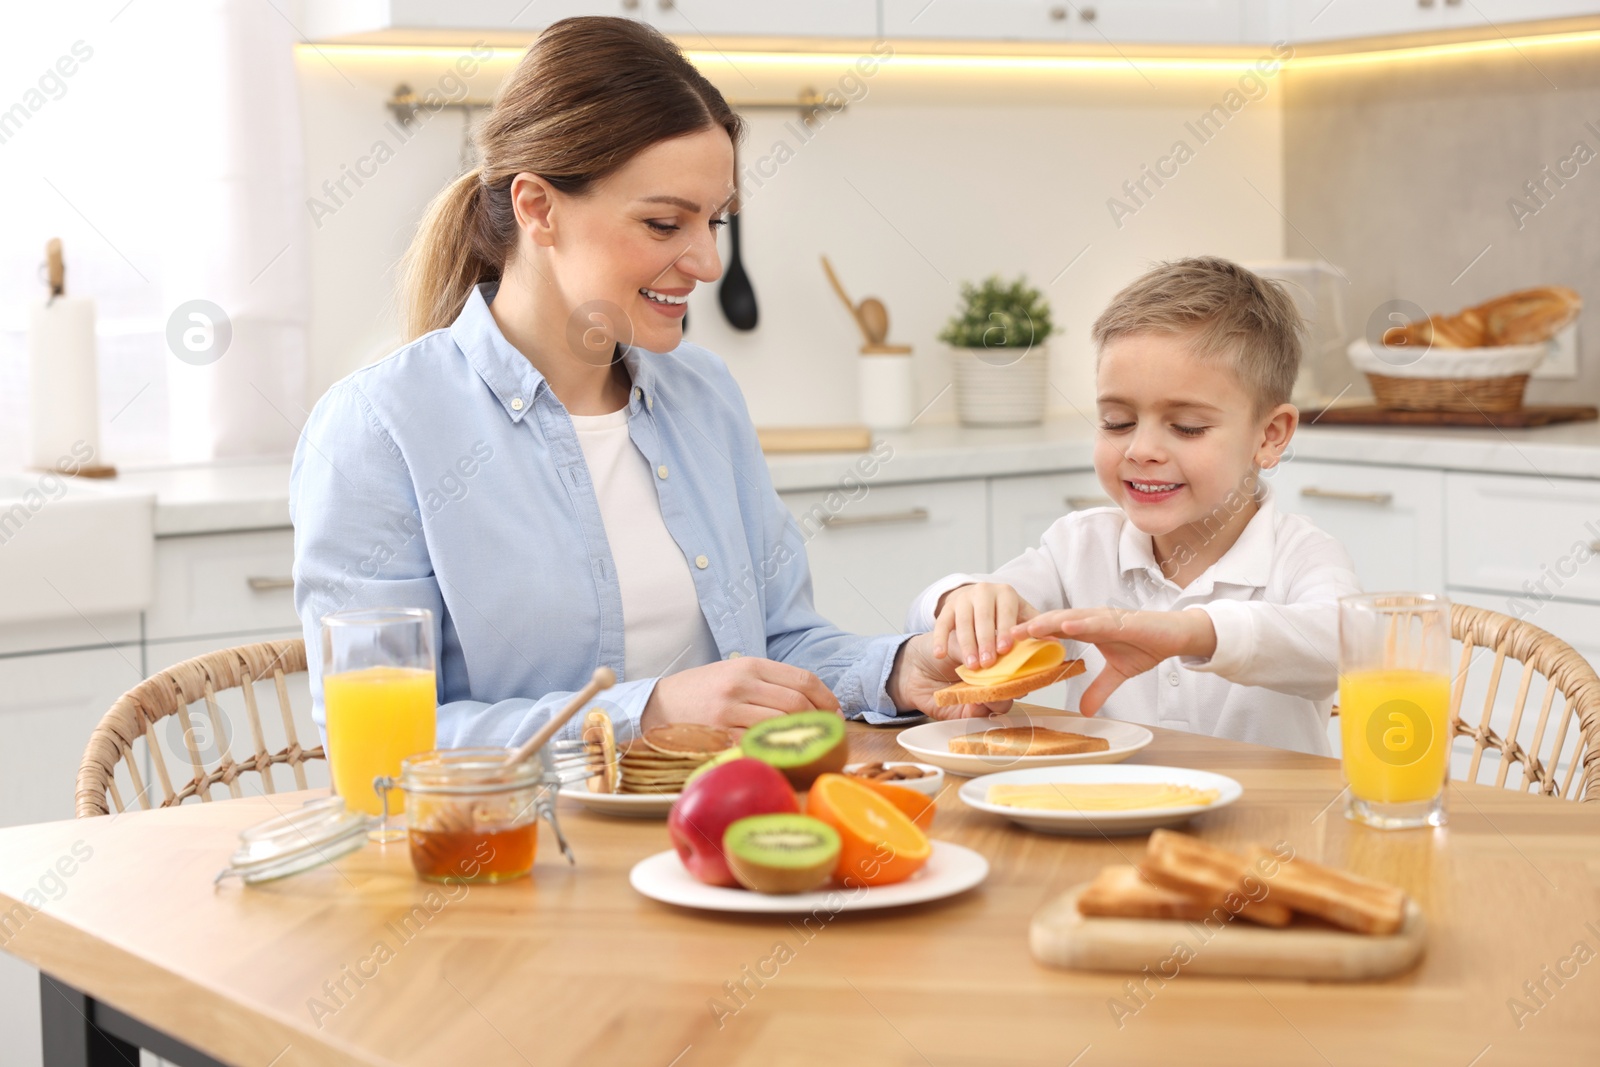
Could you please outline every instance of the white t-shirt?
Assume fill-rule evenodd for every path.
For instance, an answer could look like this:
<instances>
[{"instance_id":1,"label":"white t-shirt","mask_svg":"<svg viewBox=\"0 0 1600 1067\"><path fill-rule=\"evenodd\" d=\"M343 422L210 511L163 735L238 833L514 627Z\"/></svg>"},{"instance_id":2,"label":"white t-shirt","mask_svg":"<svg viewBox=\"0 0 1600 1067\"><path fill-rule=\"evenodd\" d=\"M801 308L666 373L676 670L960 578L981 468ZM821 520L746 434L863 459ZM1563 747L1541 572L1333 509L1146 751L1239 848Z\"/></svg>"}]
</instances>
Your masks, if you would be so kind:
<instances>
[{"instance_id":1,"label":"white t-shirt","mask_svg":"<svg viewBox=\"0 0 1600 1067\"><path fill-rule=\"evenodd\" d=\"M698 600L687 558L666 529L649 463L629 437L627 407L608 414L593 416L570 415L594 486L620 588L623 609L625 676L630 680L662 676L717 661L721 656Z\"/></svg>"},{"instance_id":2,"label":"white t-shirt","mask_svg":"<svg viewBox=\"0 0 1600 1067\"><path fill-rule=\"evenodd\" d=\"M931 630L938 598L955 586L977 581L1007 583L1040 612L1073 607L1121 607L1133 610L1205 609L1214 624L1218 644L1212 658L1174 657L1125 682L1111 695L1098 715L1323 755L1331 753L1326 730L1337 685L1338 635L1337 598L1361 592L1350 559L1341 545L1302 516L1279 513L1268 493L1236 542L1218 561L1182 590L1164 575L1154 558L1151 537L1139 531L1118 508L1096 508L1072 513L1054 522L1040 542L990 575L956 573L932 584L914 601L908 615L908 629ZM1105 662L1094 646L1067 642L1069 654L1083 657L1087 671L1068 682L1068 707L1073 707Z\"/></svg>"}]
</instances>

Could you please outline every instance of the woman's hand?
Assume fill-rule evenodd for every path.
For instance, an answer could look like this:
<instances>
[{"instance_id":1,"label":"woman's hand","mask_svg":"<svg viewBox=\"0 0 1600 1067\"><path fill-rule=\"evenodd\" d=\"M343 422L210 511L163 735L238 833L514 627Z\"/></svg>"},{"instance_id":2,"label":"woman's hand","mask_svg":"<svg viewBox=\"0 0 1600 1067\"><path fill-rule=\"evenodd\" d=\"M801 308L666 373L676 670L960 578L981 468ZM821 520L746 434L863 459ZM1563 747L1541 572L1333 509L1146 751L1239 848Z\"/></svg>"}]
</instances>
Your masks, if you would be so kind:
<instances>
[{"instance_id":1,"label":"woman's hand","mask_svg":"<svg viewBox=\"0 0 1600 1067\"><path fill-rule=\"evenodd\" d=\"M1028 636L1039 638L1067 638L1095 645L1104 657L1106 665L1080 697L1079 711L1084 715L1094 715L1122 682L1148 670L1173 656L1195 656L1209 658L1216 650L1216 632L1206 611L1194 608L1177 611L1132 611L1110 608L1086 608L1047 612L1013 629L1013 640Z\"/></svg>"},{"instance_id":2,"label":"woman's hand","mask_svg":"<svg viewBox=\"0 0 1600 1067\"><path fill-rule=\"evenodd\" d=\"M795 712L816 709L839 711L838 700L816 675L797 667L756 656L717 662L659 678L641 716L640 729L671 722L697 722L741 730L763 720Z\"/></svg>"},{"instance_id":3,"label":"woman's hand","mask_svg":"<svg viewBox=\"0 0 1600 1067\"><path fill-rule=\"evenodd\" d=\"M957 587L942 596L932 636L932 656L962 663L970 669L992 666L999 656L1011 650L1013 627L1038 615L1037 610L1020 597L1012 586L1001 583L972 583ZM952 651L948 646L952 633L956 639L956 647Z\"/></svg>"},{"instance_id":4,"label":"woman's hand","mask_svg":"<svg viewBox=\"0 0 1600 1067\"><path fill-rule=\"evenodd\" d=\"M898 709L916 709L936 719L949 719L1002 714L1010 709L1012 701L940 707L934 703L934 692L960 680L950 659L939 657L934 651L935 635L923 632L901 645L886 690Z\"/></svg>"}]
</instances>

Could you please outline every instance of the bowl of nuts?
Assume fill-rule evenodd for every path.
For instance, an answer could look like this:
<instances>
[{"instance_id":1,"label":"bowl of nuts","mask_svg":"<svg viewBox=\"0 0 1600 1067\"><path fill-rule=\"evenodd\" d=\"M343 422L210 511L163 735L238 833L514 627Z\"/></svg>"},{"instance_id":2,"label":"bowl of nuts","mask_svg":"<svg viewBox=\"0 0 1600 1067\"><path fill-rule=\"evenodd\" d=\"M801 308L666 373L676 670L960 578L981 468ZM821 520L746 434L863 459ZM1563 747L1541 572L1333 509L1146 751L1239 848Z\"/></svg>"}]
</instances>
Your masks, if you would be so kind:
<instances>
[{"instance_id":1,"label":"bowl of nuts","mask_svg":"<svg viewBox=\"0 0 1600 1067\"><path fill-rule=\"evenodd\" d=\"M929 796L937 796L943 786L945 774L941 768L930 764L911 762L874 762L849 764L843 770L847 776L863 778L912 789Z\"/></svg>"}]
</instances>

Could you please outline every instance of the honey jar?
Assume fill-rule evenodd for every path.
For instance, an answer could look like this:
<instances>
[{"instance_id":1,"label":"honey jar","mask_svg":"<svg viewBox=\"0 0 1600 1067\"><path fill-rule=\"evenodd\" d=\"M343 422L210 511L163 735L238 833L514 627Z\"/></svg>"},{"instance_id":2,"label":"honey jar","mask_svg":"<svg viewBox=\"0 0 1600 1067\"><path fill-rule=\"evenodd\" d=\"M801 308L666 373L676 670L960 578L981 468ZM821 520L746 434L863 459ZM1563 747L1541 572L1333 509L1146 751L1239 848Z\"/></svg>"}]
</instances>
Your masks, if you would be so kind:
<instances>
[{"instance_id":1,"label":"honey jar","mask_svg":"<svg viewBox=\"0 0 1600 1067\"><path fill-rule=\"evenodd\" d=\"M379 778L377 784L386 806L390 789L404 790L410 860L420 878L435 882L496 883L527 876L532 872L537 849L537 822L542 816L550 823L563 853L572 858L556 820L553 796L556 780L539 756L508 768L505 748L465 748L429 751L403 759L399 779Z\"/></svg>"}]
</instances>

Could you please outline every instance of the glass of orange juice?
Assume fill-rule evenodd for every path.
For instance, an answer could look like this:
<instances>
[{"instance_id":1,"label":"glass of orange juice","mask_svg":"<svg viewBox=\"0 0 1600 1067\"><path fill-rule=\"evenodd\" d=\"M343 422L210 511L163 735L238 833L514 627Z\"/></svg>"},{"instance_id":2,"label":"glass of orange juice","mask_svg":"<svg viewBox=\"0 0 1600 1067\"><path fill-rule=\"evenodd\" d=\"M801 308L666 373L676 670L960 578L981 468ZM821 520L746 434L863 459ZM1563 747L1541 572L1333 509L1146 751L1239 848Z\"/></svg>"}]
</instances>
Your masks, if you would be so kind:
<instances>
[{"instance_id":1,"label":"glass of orange juice","mask_svg":"<svg viewBox=\"0 0 1600 1067\"><path fill-rule=\"evenodd\" d=\"M1445 825L1446 815L1443 801L1451 746L1450 720L1450 603L1443 597L1429 594L1391 593L1343 597L1339 603L1340 664L1339 693L1343 770L1350 792L1345 815L1355 821L1386 830Z\"/></svg>"},{"instance_id":2,"label":"glass of orange juice","mask_svg":"<svg viewBox=\"0 0 1600 1067\"><path fill-rule=\"evenodd\" d=\"M385 818L383 825L371 835L378 840L398 839L403 833L388 827L388 814L374 785L375 779L400 775L402 759L436 748L436 676L432 613L426 609L386 608L336 612L322 619L322 686L330 768L334 788L349 808ZM390 802L399 812L404 810L403 795L395 792Z\"/></svg>"}]
</instances>

